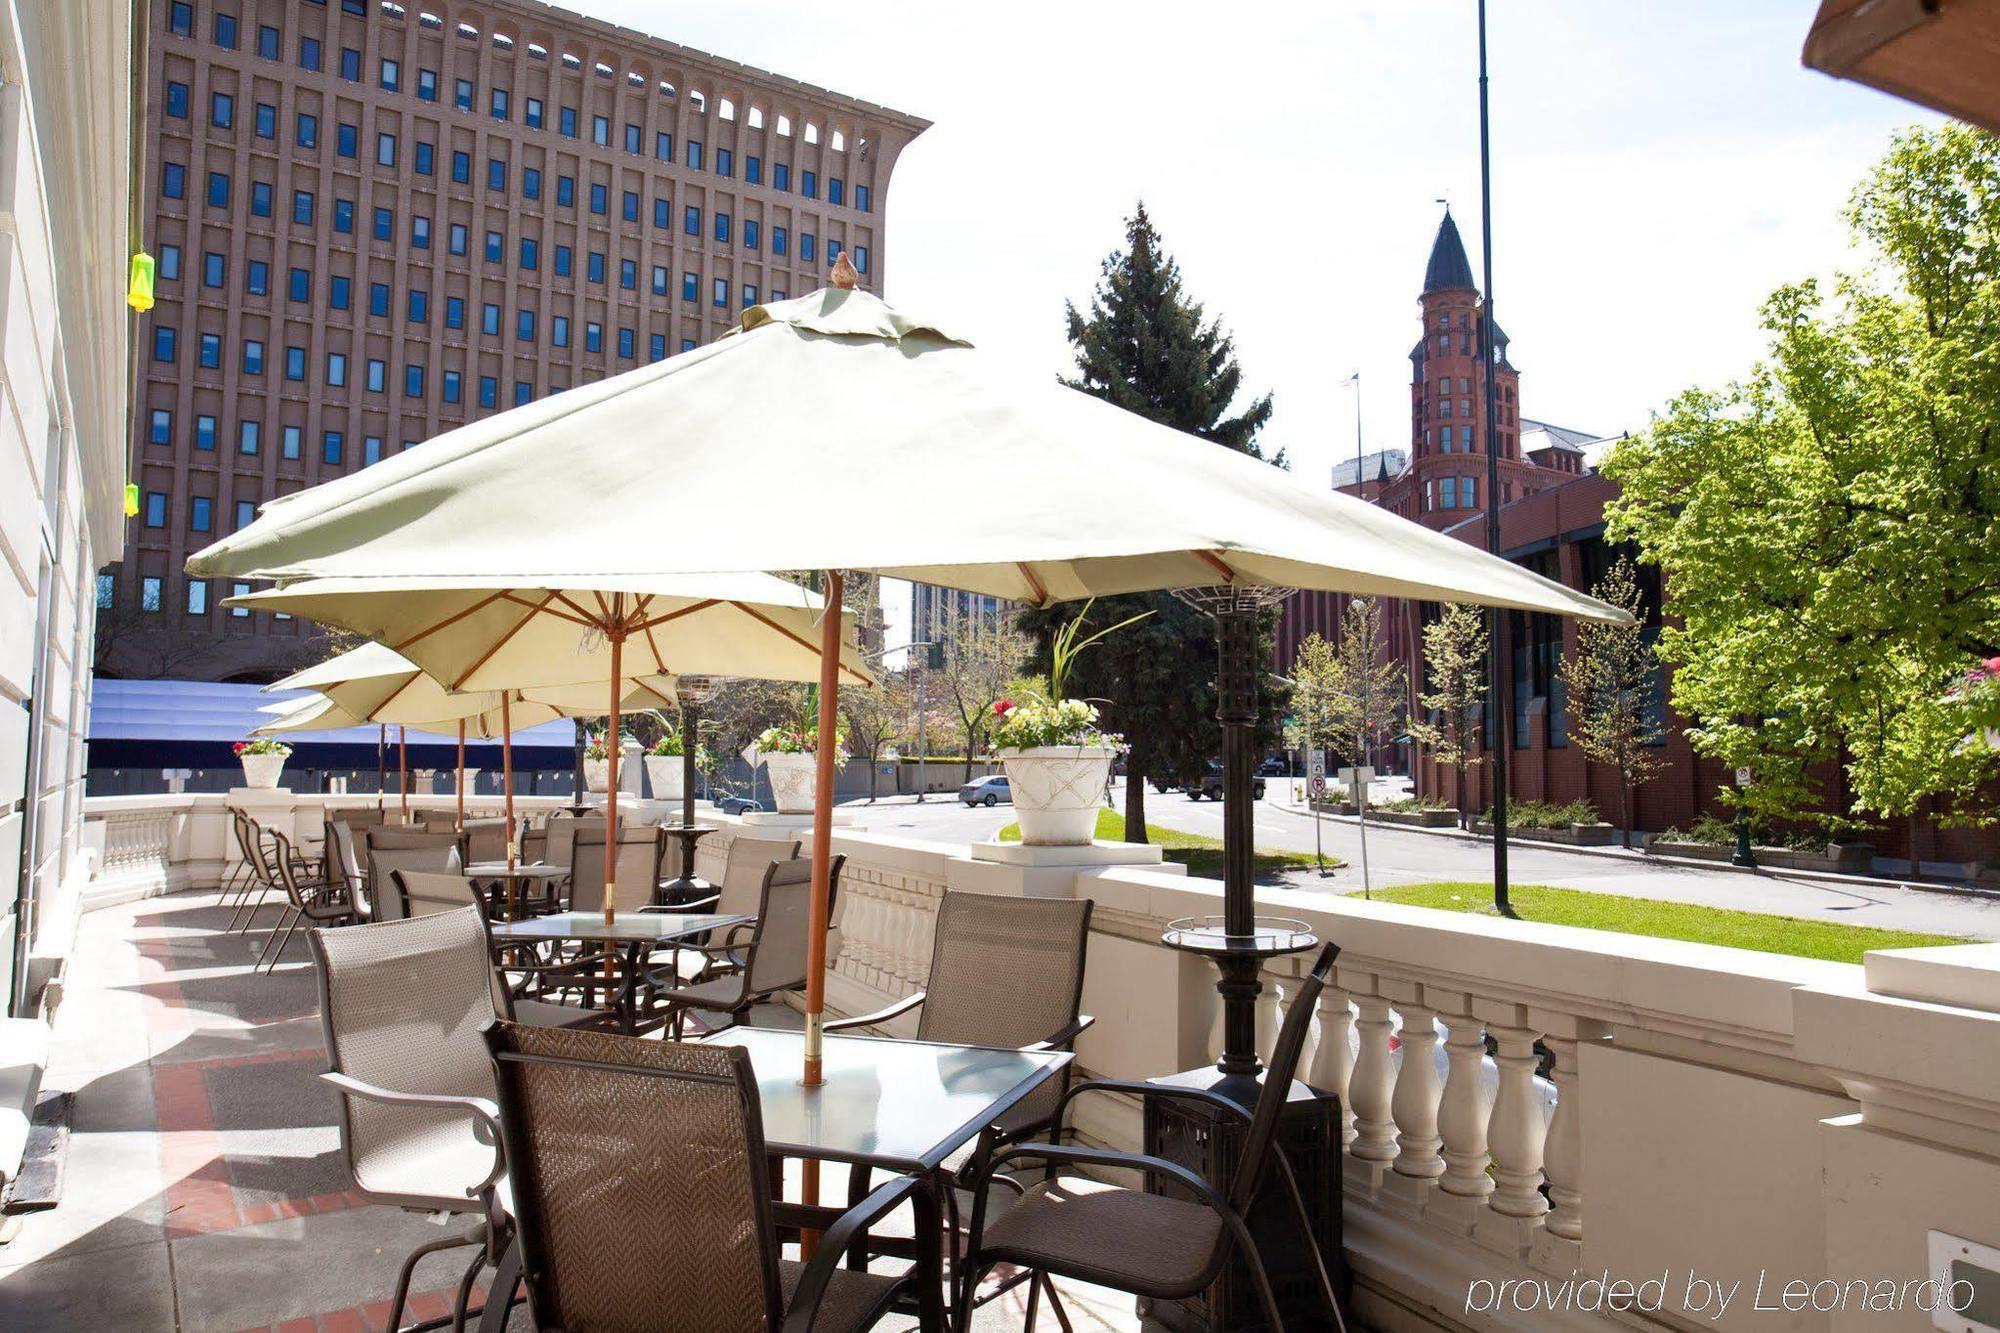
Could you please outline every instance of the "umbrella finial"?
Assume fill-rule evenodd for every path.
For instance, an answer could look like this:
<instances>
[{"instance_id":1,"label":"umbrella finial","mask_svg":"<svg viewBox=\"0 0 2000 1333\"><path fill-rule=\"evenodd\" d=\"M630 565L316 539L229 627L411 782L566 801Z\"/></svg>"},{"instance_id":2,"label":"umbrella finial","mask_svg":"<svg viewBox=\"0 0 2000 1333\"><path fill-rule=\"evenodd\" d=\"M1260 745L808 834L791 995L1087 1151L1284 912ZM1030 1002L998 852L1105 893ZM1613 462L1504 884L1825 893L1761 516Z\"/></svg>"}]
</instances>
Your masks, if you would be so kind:
<instances>
[{"instance_id":1,"label":"umbrella finial","mask_svg":"<svg viewBox=\"0 0 2000 1333\"><path fill-rule=\"evenodd\" d=\"M851 291L857 287L859 274L849 259L846 252L842 250L832 269L829 281L834 288Z\"/></svg>"}]
</instances>

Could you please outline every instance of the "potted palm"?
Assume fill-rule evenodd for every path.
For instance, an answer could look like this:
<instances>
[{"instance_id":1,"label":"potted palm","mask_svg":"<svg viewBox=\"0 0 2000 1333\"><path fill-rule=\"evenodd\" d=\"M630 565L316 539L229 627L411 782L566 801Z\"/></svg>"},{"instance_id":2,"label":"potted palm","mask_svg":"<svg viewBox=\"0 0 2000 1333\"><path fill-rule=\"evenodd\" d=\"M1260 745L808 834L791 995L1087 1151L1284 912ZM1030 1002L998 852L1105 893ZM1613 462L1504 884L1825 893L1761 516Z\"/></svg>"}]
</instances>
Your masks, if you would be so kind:
<instances>
[{"instance_id":1,"label":"potted palm","mask_svg":"<svg viewBox=\"0 0 2000 1333\"><path fill-rule=\"evenodd\" d=\"M292 746L267 737L234 744L233 753L240 759L246 787L272 789L277 787L286 760L292 752Z\"/></svg>"},{"instance_id":2,"label":"potted palm","mask_svg":"<svg viewBox=\"0 0 2000 1333\"><path fill-rule=\"evenodd\" d=\"M782 814L804 814L812 812L814 805L818 734L816 726L803 718L768 728L757 739L755 747L766 769L772 787L776 812ZM845 730L843 725L836 730L835 764L846 760Z\"/></svg>"},{"instance_id":3,"label":"potted palm","mask_svg":"<svg viewBox=\"0 0 2000 1333\"><path fill-rule=\"evenodd\" d=\"M1112 633L1152 614L1145 612L1084 638L1080 637L1091 605L1088 601L1078 616L1056 632L1050 644L1049 696L1018 703L1005 697L995 703L991 743L1004 762L1023 844L1035 846L1080 846L1092 842L1099 807L1114 759L1124 748L1122 737L1101 730L1098 709L1090 700L1065 696L1068 672L1078 654Z\"/></svg>"}]
</instances>

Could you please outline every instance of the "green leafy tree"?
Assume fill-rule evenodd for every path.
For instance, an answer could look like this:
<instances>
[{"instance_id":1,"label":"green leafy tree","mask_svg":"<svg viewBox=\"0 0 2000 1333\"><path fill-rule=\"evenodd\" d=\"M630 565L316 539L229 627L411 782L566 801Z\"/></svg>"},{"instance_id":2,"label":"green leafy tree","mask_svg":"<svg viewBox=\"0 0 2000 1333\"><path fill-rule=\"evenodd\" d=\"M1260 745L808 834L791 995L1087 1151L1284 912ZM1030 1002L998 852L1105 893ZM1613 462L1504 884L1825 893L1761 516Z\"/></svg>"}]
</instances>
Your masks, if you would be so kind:
<instances>
[{"instance_id":1,"label":"green leafy tree","mask_svg":"<svg viewBox=\"0 0 2000 1333\"><path fill-rule=\"evenodd\" d=\"M1811 780L1816 764L1844 764L1855 815L1911 816L1927 797L1947 822L1982 823L1994 819L1995 751L1966 745L1946 689L2000 641L2000 297L2000 142L1980 131L1950 126L1904 133L1855 191L1846 218L1872 262L1866 272L1779 287L1762 311L1771 353L1740 382L1682 393L1647 432L1614 452L1604 467L1624 492L1609 514L1611 537L1632 540L1664 572L1668 624L1659 648L1675 666L1671 693L1697 751L1756 773L1745 798L1759 815L1810 818L1823 799Z\"/></svg>"},{"instance_id":2,"label":"green leafy tree","mask_svg":"<svg viewBox=\"0 0 2000 1333\"><path fill-rule=\"evenodd\" d=\"M1621 556L1592 591L1595 597L1632 613L1635 622L1626 626L1579 620L1576 649L1561 660L1557 670L1567 700L1568 734L1587 758L1617 771L1620 787L1620 827L1628 833L1634 827L1633 802L1636 788L1657 774L1665 761L1659 745L1665 731L1651 705L1661 666L1644 624L1642 592L1631 559Z\"/></svg>"},{"instance_id":3,"label":"green leafy tree","mask_svg":"<svg viewBox=\"0 0 2000 1333\"><path fill-rule=\"evenodd\" d=\"M1298 729L1300 748L1304 750L1325 749L1337 742L1336 694L1340 687L1340 667L1334 646L1315 631L1300 643L1289 673L1292 684L1291 715Z\"/></svg>"},{"instance_id":4,"label":"green leafy tree","mask_svg":"<svg viewBox=\"0 0 2000 1333\"><path fill-rule=\"evenodd\" d=\"M1335 738L1352 765L1368 765L1375 750L1386 741L1400 717L1406 695L1402 664L1390 655L1383 632L1381 604L1372 598L1354 598L1344 609L1334 664L1334 688L1331 701L1331 717Z\"/></svg>"},{"instance_id":5,"label":"green leafy tree","mask_svg":"<svg viewBox=\"0 0 2000 1333\"><path fill-rule=\"evenodd\" d=\"M1480 735L1488 684L1486 616L1478 607L1456 603L1446 605L1440 617L1423 628L1425 689L1418 694L1418 703L1428 716L1411 722L1410 733L1431 750L1431 758L1456 770L1456 799L1462 825L1468 823L1466 780L1469 770L1482 762Z\"/></svg>"},{"instance_id":6,"label":"green leafy tree","mask_svg":"<svg viewBox=\"0 0 2000 1333\"><path fill-rule=\"evenodd\" d=\"M1126 224L1126 247L1107 256L1087 314L1069 304L1065 315L1076 368L1064 383L1155 421L1262 459L1258 435L1273 414L1270 394L1255 398L1238 410L1244 380L1231 337L1183 288L1180 272L1141 203ZM1103 641L1073 666L1068 693L1097 703L1105 729L1123 734L1129 745L1125 794L1125 838L1144 843L1145 780L1179 781L1194 777L1220 752L1220 727L1214 718L1215 636L1211 619L1163 593L1100 598L1087 615L1092 631L1150 612L1150 616ZM1049 670L1051 643L1075 612L1052 606L1023 612L1019 625L1036 641L1035 671ZM1259 744L1274 745L1284 697L1282 688L1267 682L1261 702ZM1265 657L1272 651L1277 615L1275 607L1261 618ZM1116 503L1117 477L1106 477L1107 503ZM1266 460L1284 466L1282 450Z\"/></svg>"}]
</instances>

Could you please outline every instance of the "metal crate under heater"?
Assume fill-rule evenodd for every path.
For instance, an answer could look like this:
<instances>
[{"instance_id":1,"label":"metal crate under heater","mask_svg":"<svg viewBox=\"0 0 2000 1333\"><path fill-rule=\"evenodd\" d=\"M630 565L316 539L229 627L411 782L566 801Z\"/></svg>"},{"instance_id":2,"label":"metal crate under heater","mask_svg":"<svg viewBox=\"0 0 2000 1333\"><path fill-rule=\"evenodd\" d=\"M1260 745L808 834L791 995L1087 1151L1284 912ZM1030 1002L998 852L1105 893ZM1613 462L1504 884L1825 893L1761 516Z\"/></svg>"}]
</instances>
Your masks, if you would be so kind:
<instances>
[{"instance_id":1,"label":"metal crate under heater","mask_svg":"<svg viewBox=\"0 0 2000 1333\"><path fill-rule=\"evenodd\" d=\"M1291 1165L1336 1291L1345 1295L1348 1283L1342 1237L1341 1195L1340 1108L1336 1098L1295 1080L1277 1134L1277 1143ZM1287 1331L1332 1328L1297 1222L1274 1171L1259 1193L1247 1219L1273 1285ZM1146 1152L1188 1167L1226 1193L1233 1179L1245 1130L1241 1123L1192 1100L1171 1098L1147 1099L1144 1126ZM1240 1258L1232 1258L1221 1276L1204 1294L1177 1301L1141 1300L1140 1314L1177 1333L1199 1330L1266 1330L1266 1323L1250 1277ZM1155 1081L1203 1085L1218 1080L1212 1067ZM1155 1182L1149 1188L1186 1197L1179 1187Z\"/></svg>"}]
</instances>

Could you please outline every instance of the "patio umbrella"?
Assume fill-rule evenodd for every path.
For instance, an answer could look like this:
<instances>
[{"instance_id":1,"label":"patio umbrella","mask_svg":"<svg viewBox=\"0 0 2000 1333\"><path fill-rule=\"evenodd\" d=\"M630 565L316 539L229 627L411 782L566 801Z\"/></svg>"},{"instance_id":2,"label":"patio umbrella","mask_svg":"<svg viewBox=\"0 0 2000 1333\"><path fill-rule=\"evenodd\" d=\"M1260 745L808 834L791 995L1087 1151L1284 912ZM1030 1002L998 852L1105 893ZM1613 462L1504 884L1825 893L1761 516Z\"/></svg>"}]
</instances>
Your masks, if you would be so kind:
<instances>
[{"instance_id":1,"label":"patio umbrella","mask_svg":"<svg viewBox=\"0 0 2000 1333\"><path fill-rule=\"evenodd\" d=\"M606 880L615 887L619 737L623 697L609 683L628 681L671 695L674 675L688 673L807 681L820 676L822 630L832 636L832 666L859 683L871 682L846 618L799 584L760 573L620 578L504 574L307 579L230 600L231 605L285 612L366 635L379 643L377 656L401 663L432 686L406 682L398 691L466 691L551 689L576 691L593 682L607 703L608 758ZM615 916L615 896L606 891L606 915Z\"/></svg>"},{"instance_id":2,"label":"patio umbrella","mask_svg":"<svg viewBox=\"0 0 2000 1333\"><path fill-rule=\"evenodd\" d=\"M1307 490L1278 469L995 361L948 331L858 290L843 257L830 288L745 312L738 330L702 348L469 424L370 468L290 497L187 562L194 576L281 577L560 571L569 580L742 570L822 570L828 611L841 607L843 569L890 575L1036 604L1102 594L1198 588L1218 618L1227 767L1246 769L1254 701L1254 606L1286 588L1458 601L1623 621L1618 609L1350 496ZM823 623L806 1079L818 1083L839 638L832 614ZM1248 809L1226 819L1226 914L1232 935L1253 919ZM943 496L957 500L947 521L872 523L866 515L931 514ZM1229 1047L1241 1047L1250 1006L1232 1004Z\"/></svg>"}]
</instances>

